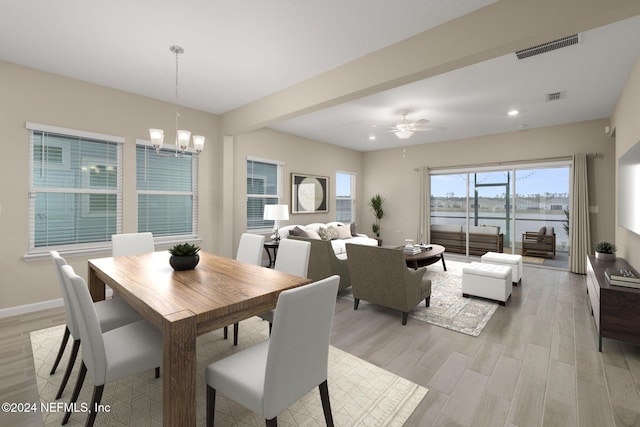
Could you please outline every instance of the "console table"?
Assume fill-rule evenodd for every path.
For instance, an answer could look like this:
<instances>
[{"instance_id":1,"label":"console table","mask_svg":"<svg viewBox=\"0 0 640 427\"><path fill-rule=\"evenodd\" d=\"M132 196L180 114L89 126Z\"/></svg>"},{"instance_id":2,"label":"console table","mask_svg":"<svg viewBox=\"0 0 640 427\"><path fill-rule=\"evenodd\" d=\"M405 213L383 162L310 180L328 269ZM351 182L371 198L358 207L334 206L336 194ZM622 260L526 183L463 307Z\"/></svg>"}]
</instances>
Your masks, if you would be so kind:
<instances>
[{"instance_id":1,"label":"console table","mask_svg":"<svg viewBox=\"0 0 640 427\"><path fill-rule=\"evenodd\" d=\"M614 267L628 269L635 271L624 259L618 258L614 261L599 261L592 255L588 255L587 260L587 290L599 340L598 345L599 351L602 351L602 337L611 338L635 344L640 344L640 289L610 285L605 276L605 269Z\"/></svg>"}]
</instances>

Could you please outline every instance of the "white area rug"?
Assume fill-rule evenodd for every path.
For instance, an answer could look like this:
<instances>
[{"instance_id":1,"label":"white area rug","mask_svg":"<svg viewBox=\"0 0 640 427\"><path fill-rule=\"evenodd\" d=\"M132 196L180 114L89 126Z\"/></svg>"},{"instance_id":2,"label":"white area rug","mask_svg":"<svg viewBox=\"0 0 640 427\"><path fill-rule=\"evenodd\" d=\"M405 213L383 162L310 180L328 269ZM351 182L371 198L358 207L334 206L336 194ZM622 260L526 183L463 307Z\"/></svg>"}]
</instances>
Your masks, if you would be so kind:
<instances>
[{"instance_id":1,"label":"white area rug","mask_svg":"<svg viewBox=\"0 0 640 427\"><path fill-rule=\"evenodd\" d=\"M427 389L395 375L332 346L329 355L329 372L328 385L335 426L401 426L427 393ZM98 413L95 425L124 426L162 426L162 379L155 379L153 371L106 384L102 404L110 405L109 412ZM61 399L55 401L55 396L65 370L71 345L71 341L54 376L49 375L65 326L59 326L30 333L38 386L41 402L68 402L76 380L81 358L79 354L74 371ZM215 331L198 337L197 358L198 363L197 406L198 425L205 425L205 394L204 371L207 364L268 338L268 324L257 317L240 322L239 346L234 347L231 340L223 340L221 331ZM316 388L277 417L280 426L325 426L319 392ZM216 426L263 426L265 420L218 393L216 405ZM59 426L65 410L56 408L43 414L44 426ZM88 374L78 404L91 401L92 384ZM84 426L86 413L72 413L68 426Z\"/></svg>"},{"instance_id":2,"label":"white area rug","mask_svg":"<svg viewBox=\"0 0 640 427\"><path fill-rule=\"evenodd\" d=\"M443 268L441 262L428 266L426 275L432 282L432 290L430 302L430 307L425 307L424 300L408 315L412 318L472 336L478 336L482 331L499 305L491 301L475 298L463 298L461 281L462 275L462 269L467 263L446 260L447 272ZM353 297L350 292L340 296L353 300ZM361 299L359 307L369 303ZM398 322L402 316L398 311Z\"/></svg>"}]
</instances>

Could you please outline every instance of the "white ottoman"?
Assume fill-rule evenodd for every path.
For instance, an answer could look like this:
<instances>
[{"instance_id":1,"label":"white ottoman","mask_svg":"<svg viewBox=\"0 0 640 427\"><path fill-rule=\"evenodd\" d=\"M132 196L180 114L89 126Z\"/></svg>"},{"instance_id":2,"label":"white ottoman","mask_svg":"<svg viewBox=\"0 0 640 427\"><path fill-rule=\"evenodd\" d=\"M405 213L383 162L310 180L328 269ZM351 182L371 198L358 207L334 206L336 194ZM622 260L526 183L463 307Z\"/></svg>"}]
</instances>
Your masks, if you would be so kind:
<instances>
[{"instance_id":1,"label":"white ottoman","mask_svg":"<svg viewBox=\"0 0 640 427\"><path fill-rule=\"evenodd\" d=\"M512 277L511 281L516 287L520 281L521 282L523 269L522 264L522 256L520 255L507 254L494 252L489 252L481 256L481 262L490 264L503 265L511 267L512 271Z\"/></svg>"},{"instance_id":2,"label":"white ottoman","mask_svg":"<svg viewBox=\"0 0 640 427\"><path fill-rule=\"evenodd\" d=\"M481 263L473 262L463 268L462 279L462 287L463 297L476 296L499 301L500 305L505 305L506 301L510 298L512 286L511 279L512 272L510 267L502 265Z\"/></svg>"}]
</instances>

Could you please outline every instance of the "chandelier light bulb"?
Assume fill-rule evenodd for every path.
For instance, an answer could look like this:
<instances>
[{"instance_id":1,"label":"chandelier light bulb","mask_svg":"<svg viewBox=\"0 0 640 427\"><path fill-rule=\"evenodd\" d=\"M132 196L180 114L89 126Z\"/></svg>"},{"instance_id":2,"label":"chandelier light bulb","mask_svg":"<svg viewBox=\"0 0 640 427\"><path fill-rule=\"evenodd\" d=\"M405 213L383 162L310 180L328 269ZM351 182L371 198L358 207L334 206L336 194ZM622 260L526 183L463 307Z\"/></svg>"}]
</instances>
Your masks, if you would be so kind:
<instances>
[{"instance_id":1,"label":"chandelier light bulb","mask_svg":"<svg viewBox=\"0 0 640 427\"><path fill-rule=\"evenodd\" d=\"M164 135L164 131L161 129L149 129L150 137L151 142L153 147L157 150L161 149L163 145Z\"/></svg>"}]
</instances>

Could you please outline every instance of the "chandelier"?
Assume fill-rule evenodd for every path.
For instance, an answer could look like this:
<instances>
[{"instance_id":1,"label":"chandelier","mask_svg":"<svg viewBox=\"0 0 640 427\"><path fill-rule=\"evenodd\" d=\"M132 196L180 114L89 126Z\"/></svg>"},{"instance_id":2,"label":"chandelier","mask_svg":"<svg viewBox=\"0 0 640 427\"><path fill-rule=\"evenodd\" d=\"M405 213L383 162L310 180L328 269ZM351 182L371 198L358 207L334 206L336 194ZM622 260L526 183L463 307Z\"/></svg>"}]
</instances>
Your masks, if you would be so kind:
<instances>
[{"instance_id":1,"label":"chandelier","mask_svg":"<svg viewBox=\"0 0 640 427\"><path fill-rule=\"evenodd\" d=\"M183 157L188 150L191 137L191 132L187 130L183 130L179 129L179 119L180 115L178 111L179 77L179 55L184 53L184 50L181 46L173 45L168 49L175 54L176 71L175 88L175 130L176 134L175 141L175 153L161 152L164 140L164 130L153 128L149 129L150 137L152 145L158 155L179 157ZM193 145L196 155L200 153L204 148L205 137L200 135L193 135Z\"/></svg>"}]
</instances>

